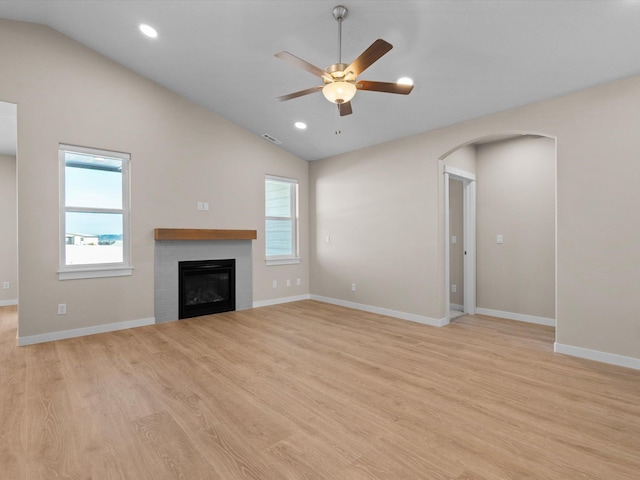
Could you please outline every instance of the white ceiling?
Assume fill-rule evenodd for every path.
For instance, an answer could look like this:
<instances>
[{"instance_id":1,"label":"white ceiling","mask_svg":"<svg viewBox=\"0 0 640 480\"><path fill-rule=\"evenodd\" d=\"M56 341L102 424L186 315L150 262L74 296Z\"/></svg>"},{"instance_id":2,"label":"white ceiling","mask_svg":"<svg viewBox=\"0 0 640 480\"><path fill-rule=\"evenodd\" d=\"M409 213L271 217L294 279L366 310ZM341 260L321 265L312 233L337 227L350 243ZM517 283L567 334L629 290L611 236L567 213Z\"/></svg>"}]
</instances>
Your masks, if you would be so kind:
<instances>
[{"instance_id":1,"label":"white ceiling","mask_svg":"<svg viewBox=\"0 0 640 480\"><path fill-rule=\"evenodd\" d=\"M321 84L318 78L272 56L284 49L322 68L337 61L337 24L331 13L338 0L227 0L203 1L101 0L85 1L69 0L0 1L0 17L46 24L260 136L266 133L282 142L281 147L307 160L323 158L500 111L624 77L640 74L640 0L551 0L343 0L350 12L343 24L343 59L347 64L379 37L395 46L359 78L395 82L400 75L413 77L416 87L409 96L359 91L352 102L354 114L340 119L335 108L318 93L286 102L276 102L275 97ZM136 27L144 21L159 30L158 40L146 39ZM310 125L306 131L297 131L292 124L300 119Z\"/></svg>"}]
</instances>

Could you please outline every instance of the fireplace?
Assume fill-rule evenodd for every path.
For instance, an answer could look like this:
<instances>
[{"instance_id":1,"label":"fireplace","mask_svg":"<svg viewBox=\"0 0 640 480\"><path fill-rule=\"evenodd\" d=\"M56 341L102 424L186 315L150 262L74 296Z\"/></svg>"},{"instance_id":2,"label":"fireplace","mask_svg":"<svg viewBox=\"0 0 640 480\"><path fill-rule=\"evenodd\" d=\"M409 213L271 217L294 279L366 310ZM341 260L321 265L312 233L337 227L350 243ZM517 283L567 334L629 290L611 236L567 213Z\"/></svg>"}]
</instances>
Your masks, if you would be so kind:
<instances>
[{"instance_id":1,"label":"fireplace","mask_svg":"<svg viewBox=\"0 0 640 480\"><path fill-rule=\"evenodd\" d=\"M187 318L230 311L234 311L236 307L235 292L235 259L227 259L225 260L213 260L183 261L179 262L179 319Z\"/></svg>"}]
</instances>

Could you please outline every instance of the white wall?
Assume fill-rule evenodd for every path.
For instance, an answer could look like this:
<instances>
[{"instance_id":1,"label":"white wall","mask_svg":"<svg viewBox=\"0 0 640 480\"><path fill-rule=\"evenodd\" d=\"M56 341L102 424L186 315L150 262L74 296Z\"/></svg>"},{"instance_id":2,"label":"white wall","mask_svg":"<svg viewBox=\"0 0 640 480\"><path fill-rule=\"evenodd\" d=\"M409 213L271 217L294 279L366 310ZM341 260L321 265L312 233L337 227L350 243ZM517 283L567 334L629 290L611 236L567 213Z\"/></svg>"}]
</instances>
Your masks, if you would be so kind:
<instances>
[{"instance_id":1,"label":"white wall","mask_svg":"<svg viewBox=\"0 0 640 480\"><path fill-rule=\"evenodd\" d=\"M640 136L636 133L640 120L640 77L634 77L542 102L312 163L310 175L315 232L312 238L312 293L437 319L444 317L444 184L438 160L457 147L487 136L511 132L534 132L557 138L557 340L560 344L640 359L640 324L636 320L640 297L636 292L640 277L640 224L631 220L637 217L640 194L636 184L640 174ZM365 282L356 294L349 292L348 283L353 280ZM323 243L325 233L336 240L330 244Z\"/></svg>"},{"instance_id":2,"label":"white wall","mask_svg":"<svg viewBox=\"0 0 640 480\"><path fill-rule=\"evenodd\" d=\"M223 119L147 80L49 28L32 24L0 20L0 56L3 60L3 73L0 77L0 91L5 100L18 104L18 191L20 304L19 337L150 318L154 316L154 228L192 228L257 229L259 239L253 242L254 302L308 293L308 163ZM131 153L131 229L133 276L101 279L58 281L56 272L58 268L58 143L87 146ZM264 179L266 173L298 178L300 183L300 213L301 255L305 261L299 265L266 267L264 260ZM282 278L303 278L303 286L286 287ZM208 212L196 211L196 201L208 201L212 208ZM67 303L67 315L57 316L58 303ZM280 279L278 290L271 287L272 279Z\"/></svg>"},{"instance_id":3,"label":"white wall","mask_svg":"<svg viewBox=\"0 0 640 480\"><path fill-rule=\"evenodd\" d=\"M16 160L15 156L0 155L0 272L0 306L12 304L17 302L17 228L16 185ZM10 289L1 288L4 282L10 282Z\"/></svg>"},{"instance_id":4,"label":"white wall","mask_svg":"<svg viewBox=\"0 0 640 480\"><path fill-rule=\"evenodd\" d=\"M477 171L477 198L476 202L477 220L477 307L501 312L538 317L551 320L555 319L555 140L550 138L520 137L514 139L478 145L476 149ZM497 244L497 234L502 235L504 244Z\"/></svg>"}]
</instances>

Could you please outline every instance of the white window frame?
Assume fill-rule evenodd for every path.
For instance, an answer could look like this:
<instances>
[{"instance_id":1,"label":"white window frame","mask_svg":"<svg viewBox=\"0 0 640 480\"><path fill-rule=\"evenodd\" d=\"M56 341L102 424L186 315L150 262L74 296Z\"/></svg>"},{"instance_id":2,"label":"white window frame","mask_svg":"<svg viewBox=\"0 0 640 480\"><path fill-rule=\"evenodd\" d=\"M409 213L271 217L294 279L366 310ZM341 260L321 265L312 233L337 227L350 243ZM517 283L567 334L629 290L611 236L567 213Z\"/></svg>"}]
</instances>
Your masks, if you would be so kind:
<instances>
[{"instance_id":1,"label":"white window frame","mask_svg":"<svg viewBox=\"0 0 640 480\"><path fill-rule=\"evenodd\" d=\"M58 279L63 280L124 276L132 275L133 268L131 264L130 247L130 188L129 173L130 155L126 153L63 144L59 144L59 183L60 187L59 208L59 241L60 245ZM122 160L122 209L66 206L65 191L65 152L70 152L117 159ZM66 212L109 213L117 213L123 215L123 261L115 263L85 264L79 265L66 265Z\"/></svg>"},{"instance_id":2,"label":"white window frame","mask_svg":"<svg viewBox=\"0 0 640 480\"><path fill-rule=\"evenodd\" d=\"M265 207L265 254L267 266L293 264L298 264L302 261L299 255L299 234L298 219L299 215L298 194L298 179L272 175L266 175L265 180L265 188L267 179L268 180L290 184L291 206L290 216L286 217L275 217L266 215L266 204ZM282 220L284 219L291 220L293 236L292 241L292 255L267 255L266 224L267 220Z\"/></svg>"}]
</instances>

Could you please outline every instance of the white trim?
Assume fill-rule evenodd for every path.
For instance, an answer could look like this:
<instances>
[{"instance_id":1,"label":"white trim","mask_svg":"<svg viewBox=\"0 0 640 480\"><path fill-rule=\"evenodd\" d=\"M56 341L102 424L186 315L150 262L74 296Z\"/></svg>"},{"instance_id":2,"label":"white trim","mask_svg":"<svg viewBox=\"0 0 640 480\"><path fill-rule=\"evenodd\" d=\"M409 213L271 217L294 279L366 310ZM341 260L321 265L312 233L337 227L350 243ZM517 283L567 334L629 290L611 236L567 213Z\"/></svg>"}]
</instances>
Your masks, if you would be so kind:
<instances>
[{"instance_id":1,"label":"white trim","mask_svg":"<svg viewBox=\"0 0 640 480\"><path fill-rule=\"evenodd\" d=\"M130 160L130 154L128 153L102 149L90 147L86 147L68 144L60 143L59 146L60 149L76 153L88 155L104 157L117 158L121 160Z\"/></svg>"},{"instance_id":2,"label":"white trim","mask_svg":"<svg viewBox=\"0 0 640 480\"><path fill-rule=\"evenodd\" d=\"M310 299L322 302L341 306L369 312L401 319L432 326L441 327L449 324L448 316L441 319L436 319L424 316L397 311L383 308L366 305L332 298L314 295L312 294Z\"/></svg>"},{"instance_id":3,"label":"white trim","mask_svg":"<svg viewBox=\"0 0 640 480\"><path fill-rule=\"evenodd\" d=\"M253 301L253 308L257 308L262 307L274 305L299 301L312 299L311 298L310 294L306 294L302 295L287 297L283 297L274 299L259 301Z\"/></svg>"},{"instance_id":4,"label":"white trim","mask_svg":"<svg viewBox=\"0 0 640 480\"><path fill-rule=\"evenodd\" d=\"M300 263L299 252L299 184L298 179L294 178L283 177L267 174L265 177L265 253L267 266L273 265L294 264ZM268 243L266 225L269 220L290 221L292 226L291 249L292 254L287 256L267 255ZM289 184L290 204L290 211L288 217L266 216L266 181L278 182Z\"/></svg>"},{"instance_id":5,"label":"white trim","mask_svg":"<svg viewBox=\"0 0 640 480\"><path fill-rule=\"evenodd\" d=\"M267 258L265 261L267 266L282 265L293 264L297 264L301 263L301 258L299 257L295 257L291 258Z\"/></svg>"},{"instance_id":6,"label":"white trim","mask_svg":"<svg viewBox=\"0 0 640 480\"><path fill-rule=\"evenodd\" d=\"M267 179L273 180L275 181L289 183L294 184L298 184L298 179L289 177L286 177L269 174L266 174L265 177Z\"/></svg>"},{"instance_id":7,"label":"white trim","mask_svg":"<svg viewBox=\"0 0 640 480\"><path fill-rule=\"evenodd\" d=\"M463 182L463 245L464 253L463 266L464 303L462 312L472 315L476 313L476 204L476 189L475 174L443 164L444 192L444 231L445 263L444 268L445 290L444 288L446 318L449 319L451 306L450 283L450 218L449 183L451 179Z\"/></svg>"},{"instance_id":8,"label":"white trim","mask_svg":"<svg viewBox=\"0 0 640 480\"><path fill-rule=\"evenodd\" d=\"M23 337L18 337L18 345L23 346L53 341L90 335L115 331L132 328L151 325L155 324L155 317L147 318L122 322L94 326L60 331Z\"/></svg>"},{"instance_id":9,"label":"white trim","mask_svg":"<svg viewBox=\"0 0 640 480\"><path fill-rule=\"evenodd\" d=\"M481 308L476 308L476 313L478 314L496 317L530 323L555 327L556 323L555 319L549 318L516 313L495 310L491 309Z\"/></svg>"},{"instance_id":10,"label":"white trim","mask_svg":"<svg viewBox=\"0 0 640 480\"><path fill-rule=\"evenodd\" d=\"M0 307L18 305L18 300L16 299L12 299L8 300L0 300Z\"/></svg>"},{"instance_id":11,"label":"white trim","mask_svg":"<svg viewBox=\"0 0 640 480\"><path fill-rule=\"evenodd\" d=\"M58 148L59 172L59 236L59 265L58 276L59 280L121 276L132 275L131 256L130 223L130 167L131 155L127 153L71 145L60 143ZM122 214L123 230L123 260L109 267L103 264L66 265L66 216L67 212L108 213ZM66 164L65 155L66 151L93 156L118 159L122 162L121 172L122 188L122 205L121 209L107 208L98 208L66 205Z\"/></svg>"},{"instance_id":12,"label":"white trim","mask_svg":"<svg viewBox=\"0 0 640 480\"><path fill-rule=\"evenodd\" d=\"M466 180L475 181L476 179L475 174L447 165L444 165L444 173L456 176Z\"/></svg>"},{"instance_id":13,"label":"white trim","mask_svg":"<svg viewBox=\"0 0 640 480\"><path fill-rule=\"evenodd\" d=\"M633 369L640 370L640 359L589 349L554 342L554 352L567 355L614 365Z\"/></svg>"},{"instance_id":14,"label":"white trim","mask_svg":"<svg viewBox=\"0 0 640 480\"><path fill-rule=\"evenodd\" d=\"M445 250L445 266L444 270L445 282L444 288L445 300L445 313L447 321L450 321L450 301L451 297L450 260L451 250L450 243L451 239L450 224L450 175L445 164L444 169L444 230L445 240L444 244Z\"/></svg>"},{"instance_id":15,"label":"white trim","mask_svg":"<svg viewBox=\"0 0 640 480\"><path fill-rule=\"evenodd\" d=\"M117 267L113 268L93 268L73 270L63 271L58 271L58 276L59 280L71 280L75 279L98 278L122 276L131 276L133 272L133 267Z\"/></svg>"},{"instance_id":16,"label":"white trim","mask_svg":"<svg viewBox=\"0 0 640 480\"><path fill-rule=\"evenodd\" d=\"M476 297L477 287L476 283L477 257L476 234L476 184L475 180L464 179L463 182L463 199L464 205L463 210L463 248L465 253L463 258L464 264L464 290L463 309L464 313L473 315L476 311Z\"/></svg>"}]
</instances>

